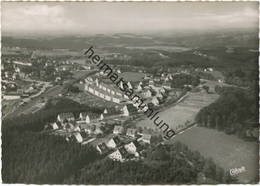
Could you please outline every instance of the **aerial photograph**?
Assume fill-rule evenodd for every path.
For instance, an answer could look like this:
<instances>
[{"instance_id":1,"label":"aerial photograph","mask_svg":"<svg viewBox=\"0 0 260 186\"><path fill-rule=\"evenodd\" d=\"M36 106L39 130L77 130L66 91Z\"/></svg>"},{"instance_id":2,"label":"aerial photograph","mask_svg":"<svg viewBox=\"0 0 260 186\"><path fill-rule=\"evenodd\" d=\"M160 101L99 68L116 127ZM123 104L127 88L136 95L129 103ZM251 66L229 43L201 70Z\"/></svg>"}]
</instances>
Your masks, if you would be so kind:
<instances>
[{"instance_id":1,"label":"aerial photograph","mask_svg":"<svg viewBox=\"0 0 260 186\"><path fill-rule=\"evenodd\" d=\"M255 184L259 182L259 69L258 65L259 47L259 3L254 1L206 2L84 2L3 2L1 4L1 162L1 175L2 183L7 184L113 185L156 185L205 184L209 185L224 184Z\"/></svg>"}]
</instances>

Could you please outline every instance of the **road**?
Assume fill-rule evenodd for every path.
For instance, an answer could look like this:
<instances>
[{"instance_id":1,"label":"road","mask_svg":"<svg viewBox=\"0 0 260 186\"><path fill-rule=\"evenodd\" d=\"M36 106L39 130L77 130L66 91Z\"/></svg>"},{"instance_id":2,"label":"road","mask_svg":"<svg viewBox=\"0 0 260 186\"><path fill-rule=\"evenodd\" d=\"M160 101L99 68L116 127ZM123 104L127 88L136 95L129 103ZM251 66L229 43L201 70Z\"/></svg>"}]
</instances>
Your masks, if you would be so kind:
<instances>
[{"instance_id":1,"label":"road","mask_svg":"<svg viewBox=\"0 0 260 186\"><path fill-rule=\"evenodd\" d=\"M21 105L13 109L12 112L10 112L3 117L4 118L6 118L18 116L22 114L26 114L33 113L37 111L41 108L42 104L42 98L49 99L55 97L56 97L60 94L64 93L64 89L70 85L73 84L79 80L88 76L94 73L96 71L86 71L86 73L83 73L78 76L75 78L67 81L62 85L56 85L52 87L49 88L50 84L49 82L44 82L45 84L43 88L42 88L40 92L30 97L30 99L27 103L26 105ZM42 81L39 82L43 83ZM35 80L30 80L33 81Z\"/></svg>"}]
</instances>

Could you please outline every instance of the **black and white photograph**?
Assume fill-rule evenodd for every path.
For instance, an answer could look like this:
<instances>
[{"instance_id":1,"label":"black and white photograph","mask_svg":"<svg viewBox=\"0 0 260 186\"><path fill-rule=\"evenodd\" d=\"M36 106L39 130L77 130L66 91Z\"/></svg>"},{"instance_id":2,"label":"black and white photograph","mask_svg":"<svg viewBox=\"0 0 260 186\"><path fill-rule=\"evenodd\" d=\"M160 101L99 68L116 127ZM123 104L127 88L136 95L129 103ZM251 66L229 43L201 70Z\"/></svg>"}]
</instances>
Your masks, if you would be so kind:
<instances>
[{"instance_id":1,"label":"black and white photograph","mask_svg":"<svg viewBox=\"0 0 260 186\"><path fill-rule=\"evenodd\" d=\"M89 2L71 1L1 1L1 171L2 184L95 185L176 185L259 184L259 1L253 1L178 1L137 2L93 1Z\"/></svg>"}]
</instances>

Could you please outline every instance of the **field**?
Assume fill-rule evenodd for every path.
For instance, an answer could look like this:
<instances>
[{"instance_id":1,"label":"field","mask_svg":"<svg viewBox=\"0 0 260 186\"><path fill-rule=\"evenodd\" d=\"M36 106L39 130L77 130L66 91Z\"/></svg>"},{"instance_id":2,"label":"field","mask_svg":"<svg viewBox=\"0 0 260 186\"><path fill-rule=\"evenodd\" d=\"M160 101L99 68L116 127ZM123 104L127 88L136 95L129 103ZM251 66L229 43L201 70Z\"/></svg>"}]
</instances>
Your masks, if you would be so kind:
<instances>
[{"instance_id":1,"label":"field","mask_svg":"<svg viewBox=\"0 0 260 186\"><path fill-rule=\"evenodd\" d=\"M227 135L223 132L219 132L215 130L201 127L194 127L188 130L183 133L176 136L171 142L179 141L185 144L192 150L196 150L200 152L204 156L209 158L210 157L221 167L228 171L234 168L239 168L243 166L245 167L246 171L238 174L238 178L241 183L247 183L252 180L256 178L258 174L258 144L253 142L247 142L232 135Z\"/></svg>"},{"instance_id":2,"label":"field","mask_svg":"<svg viewBox=\"0 0 260 186\"><path fill-rule=\"evenodd\" d=\"M199 93L188 93L187 97L181 102L175 106L173 106L159 113L158 116L160 116L159 123L160 119L164 120L164 122L168 123L173 130L177 130L181 128L186 122L190 122L191 123L193 122L196 115L200 109L206 106L215 101L218 97L218 95L214 94L210 94L198 92ZM137 123L137 126L150 128L154 128L154 130L156 126L154 125L150 119L146 119Z\"/></svg>"}]
</instances>

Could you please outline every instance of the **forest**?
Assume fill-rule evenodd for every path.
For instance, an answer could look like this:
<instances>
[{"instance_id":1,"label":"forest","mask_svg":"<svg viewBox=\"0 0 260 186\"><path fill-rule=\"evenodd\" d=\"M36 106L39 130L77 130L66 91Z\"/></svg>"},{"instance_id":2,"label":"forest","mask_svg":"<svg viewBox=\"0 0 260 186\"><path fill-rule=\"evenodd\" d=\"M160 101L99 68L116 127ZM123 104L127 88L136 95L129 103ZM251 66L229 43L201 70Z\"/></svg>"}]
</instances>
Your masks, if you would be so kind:
<instances>
[{"instance_id":1,"label":"forest","mask_svg":"<svg viewBox=\"0 0 260 186\"><path fill-rule=\"evenodd\" d=\"M4 133L2 137L3 141L3 159L2 176L4 183L49 184L142 184L162 184L173 183L177 184L186 183L234 183L237 181L217 165L210 159L205 159L197 152L192 152L185 146L180 143L176 143L173 145L166 146L164 145L148 151L146 157L143 161L122 163L113 161L100 156L92 146L84 146L70 142L66 142L63 138L56 136L52 136L45 133L39 133L28 131L23 132L9 131L8 133Z\"/></svg>"},{"instance_id":2,"label":"forest","mask_svg":"<svg viewBox=\"0 0 260 186\"><path fill-rule=\"evenodd\" d=\"M146 157L143 161L119 163L120 162L114 162L108 159L104 159L100 161L96 161L91 165L84 168L64 180L63 184L137 184L189 184L195 183L199 184L208 183L214 184L221 183L235 183L236 180L219 167L210 159L205 159L197 152L192 152L184 145L179 142L177 142L172 145L163 145L150 149L147 153Z\"/></svg>"},{"instance_id":3,"label":"forest","mask_svg":"<svg viewBox=\"0 0 260 186\"><path fill-rule=\"evenodd\" d=\"M249 89L245 89L234 87L222 87L216 86L215 91L220 94L220 98L217 101L202 109L201 109L196 118L197 123L201 126L216 129L220 131L223 131L228 134L235 134L239 137L249 140L256 140L258 137L258 102L256 94L256 90Z\"/></svg>"}]
</instances>

